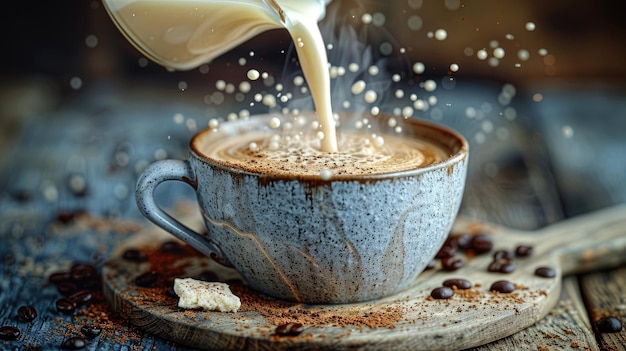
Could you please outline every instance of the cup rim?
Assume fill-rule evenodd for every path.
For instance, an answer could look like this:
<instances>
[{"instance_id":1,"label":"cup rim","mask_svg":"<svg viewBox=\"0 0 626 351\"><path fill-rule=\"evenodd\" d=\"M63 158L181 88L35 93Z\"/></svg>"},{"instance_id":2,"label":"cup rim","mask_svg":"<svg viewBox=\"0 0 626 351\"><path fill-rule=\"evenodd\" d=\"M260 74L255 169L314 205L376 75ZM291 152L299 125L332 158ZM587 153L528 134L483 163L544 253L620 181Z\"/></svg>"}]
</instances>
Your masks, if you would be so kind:
<instances>
[{"instance_id":1,"label":"cup rim","mask_svg":"<svg viewBox=\"0 0 626 351\"><path fill-rule=\"evenodd\" d=\"M244 169L205 156L196 146L196 141L208 133L215 132L210 128L206 128L196 133L189 142L189 147L191 155L203 162L217 168L238 174L254 176L266 180L286 181L291 180L304 181L312 183L331 183L341 181L358 181L367 182L417 176L439 169L448 168L448 174L452 173L454 166L466 159L469 154L469 144L465 137L453 128L437 123L417 118L402 119L402 123L417 126L421 128L416 130L428 131L443 136L447 136L444 141L431 137L427 139L449 149L456 149L449 157L444 160L421 167L407 170L373 174L342 174L334 175L329 179L324 179L317 175L296 175L256 172ZM241 124L257 125L277 115L269 113L265 114L252 115L248 119L222 122L230 125ZM368 118L379 119L392 116L386 115L378 116L368 115Z\"/></svg>"}]
</instances>

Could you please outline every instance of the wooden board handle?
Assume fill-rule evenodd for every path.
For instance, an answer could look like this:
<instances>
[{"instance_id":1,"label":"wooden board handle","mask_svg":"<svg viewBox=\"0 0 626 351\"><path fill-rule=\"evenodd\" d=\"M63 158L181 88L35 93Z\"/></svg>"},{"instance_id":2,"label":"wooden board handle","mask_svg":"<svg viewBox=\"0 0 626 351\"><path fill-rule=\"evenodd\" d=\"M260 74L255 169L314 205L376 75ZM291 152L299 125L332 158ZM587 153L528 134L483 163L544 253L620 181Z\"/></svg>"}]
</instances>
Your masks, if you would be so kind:
<instances>
[{"instance_id":1,"label":"wooden board handle","mask_svg":"<svg viewBox=\"0 0 626 351\"><path fill-rule=\"evenodd\" d=\"M626 262L626 203L614 206L561 221L539 230L534 237L537 255L556 255L560 260L563 274L581 273L604 268L614 267ZM527 239L534 235L526 235Z\"/></svg>"}]
</instances>

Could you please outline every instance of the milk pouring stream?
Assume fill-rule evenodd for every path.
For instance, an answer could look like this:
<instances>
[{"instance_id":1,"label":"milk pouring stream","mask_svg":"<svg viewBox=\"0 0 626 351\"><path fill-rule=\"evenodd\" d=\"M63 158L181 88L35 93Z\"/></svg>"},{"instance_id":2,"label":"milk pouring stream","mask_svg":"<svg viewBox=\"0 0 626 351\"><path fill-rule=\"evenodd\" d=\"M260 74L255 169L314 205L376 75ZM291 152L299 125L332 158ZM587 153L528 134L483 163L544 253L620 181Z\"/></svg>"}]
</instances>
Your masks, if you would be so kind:
<instances>
[{"instance_id":1,"label":"milk pouring stream","mask_svg":"<svg viewBox=\"0 0 626 351\"><path fill-rule=\"evenodd\" d=\"M128 0L104 0L105 7L120 30L133 45L150 59L168 68L183 70L191 69L212 60L264 31L281 28L287 29L293 40L303 72L313 98L318 121L324 136L321 142L321 150L327 152L337 152L337 146L330 94L330 80L326 50L317 22L324 17L326 4L331 0Z\"/></svg>"}]
</instances>

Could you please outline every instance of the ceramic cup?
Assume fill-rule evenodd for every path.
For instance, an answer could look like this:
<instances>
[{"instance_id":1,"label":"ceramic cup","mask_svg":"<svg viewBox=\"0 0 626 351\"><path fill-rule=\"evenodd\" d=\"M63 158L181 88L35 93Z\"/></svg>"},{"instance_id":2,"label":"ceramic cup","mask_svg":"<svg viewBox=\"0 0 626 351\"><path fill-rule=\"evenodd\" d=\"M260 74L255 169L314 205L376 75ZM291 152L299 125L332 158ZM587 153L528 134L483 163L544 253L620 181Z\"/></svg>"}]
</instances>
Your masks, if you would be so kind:
<instances>
[{"instance_id":1,"label":"ceramic cup","mask_svg":"<svg viewBox=\"0 0 626 351\"><path fill-rule=\"evenodd\" d=\"M431 141L445 150L450 157L442 162L406 171L380 175L346 176L324 180L317 177L282 177L270 174L258 174L222 165L204 156L197 147L203 138L226 137L268 126L270 115L252 117L248 120L222 123L218 132L207 130L199 133L190 141L190 153L188 161L172 160L158 161L147 168L138 181L136 192L138 207L148 219L205 254L233 267L254 290L279 299L318 304L350 303L377 299L391 295L408 287L434 257L447 237L457 214L463 194L468 162L468 144L460 134L443 126L413 119L399 121L405 136ZM154 191L159 184L169 180L183 181L195 189L208 234L197 233L183 225L161 209L154 200ZM375 123L385 123L372 118Z\"/></svg>"}]
</instances>

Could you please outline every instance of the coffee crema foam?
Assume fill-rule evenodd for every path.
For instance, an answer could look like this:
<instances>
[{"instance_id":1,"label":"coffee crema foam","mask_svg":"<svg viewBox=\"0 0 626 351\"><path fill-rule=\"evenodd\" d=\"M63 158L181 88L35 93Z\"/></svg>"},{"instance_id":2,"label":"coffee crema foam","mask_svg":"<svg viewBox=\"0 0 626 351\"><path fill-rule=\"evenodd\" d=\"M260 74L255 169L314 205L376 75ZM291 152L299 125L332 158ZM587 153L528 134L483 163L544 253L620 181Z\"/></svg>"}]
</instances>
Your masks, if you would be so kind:
<instances>
[{"instance_id":1,"label":"coffee crema foam","mask_svg":"<svg viewBox=\"0 0 626 351\"><path fill-rule=\"evenodd\" d=\"M450 157L442 147L422 139L413 139L397 135L385 134L375 138L368 134L356 132L344 132L338 135L339 152L331 153L320 151L318 138L309 134L286 136L264 132L253 132L234 136L232 135L214 138L208 137L196 139L196 150L204 156L221 164L254 173L293 176L319 176L324 179L339 175L368 175L392 173L420 168L445 160Z\"/></svg>"}]
</instances>

